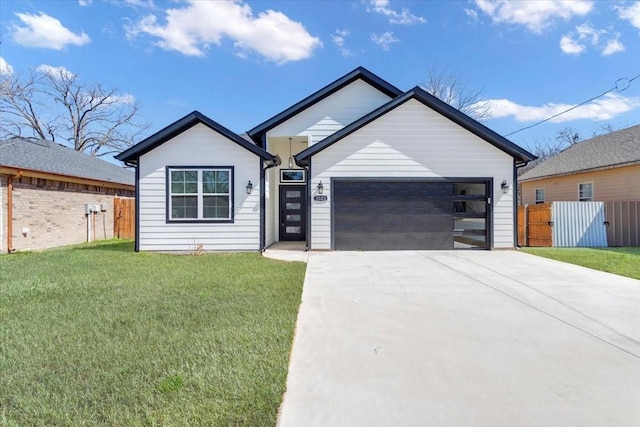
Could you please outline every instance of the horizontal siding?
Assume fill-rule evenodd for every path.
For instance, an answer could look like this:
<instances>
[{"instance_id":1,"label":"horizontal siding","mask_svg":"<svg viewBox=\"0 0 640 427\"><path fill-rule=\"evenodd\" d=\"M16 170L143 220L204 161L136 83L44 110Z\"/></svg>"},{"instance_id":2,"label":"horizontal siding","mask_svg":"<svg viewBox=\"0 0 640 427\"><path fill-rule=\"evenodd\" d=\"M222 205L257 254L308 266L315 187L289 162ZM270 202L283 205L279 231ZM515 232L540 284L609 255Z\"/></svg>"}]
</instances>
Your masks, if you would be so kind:
<instances>
[{"instance_id":1,"label":"horizontal siding","mask_svg":"<svg viewBox=\"0 0 640 427\"><path fill-rule=\"evenodd\" d=\"M197 245L202 244L205 251L254 251L260 249L260 160L257 156L200 123L142 156L140 160L139 238L140 250L191 252ZM172 166L234 166L234 223L213 223L166 223L166 184L165 169L167 165ZM246 195L246 185L250 179L253 185L252 195Z\"/></svg>"},{"instance_id":2,"label":"horizontal siding","mask_svg":"<svg viewBox=\"0 0 640 427\"><path fill-rule=\"evenodd\" d=\"M269 131L267 136L292 136L296 135L309 136L309 144L314 144L339 130L380 106L389 101L389 97L361 80L357 80Z\"/></svg>"},{"instance_id":3,"label":"horizontal siding","mask_svg":"<svg viewBox=\"0 0 640 427\"><path fill-rule=\"evenodd\" d=\"M416 101L411 100L402 105L314 156L312 160L312 187L315 195L317 184L322 179L325 195L330 195L327 202L312 202L312 249L331 249L331 177L378 177L411 178L468 177L494 179L493 201L494 247L507 248L514 246L513 215L513 200L511 192L503 194L499 184L505 179L511 186L513 161L512 157Z\"/></svg>"},{"instance_id":4,"label":"horizontal siding","mask_svg":"<svg viewBox=\"0 0 640 427\"><path fill-rule=\"evenodd\" d=\"M578 184L592 182L594 191L594 201L625 201L640 200L640 165L636 165L605 170L581 173L526 182L522 182L522 204L535 204L535 188L545 188L545 202L562 201L578 201Z\"/></svg>"}]
</instances>

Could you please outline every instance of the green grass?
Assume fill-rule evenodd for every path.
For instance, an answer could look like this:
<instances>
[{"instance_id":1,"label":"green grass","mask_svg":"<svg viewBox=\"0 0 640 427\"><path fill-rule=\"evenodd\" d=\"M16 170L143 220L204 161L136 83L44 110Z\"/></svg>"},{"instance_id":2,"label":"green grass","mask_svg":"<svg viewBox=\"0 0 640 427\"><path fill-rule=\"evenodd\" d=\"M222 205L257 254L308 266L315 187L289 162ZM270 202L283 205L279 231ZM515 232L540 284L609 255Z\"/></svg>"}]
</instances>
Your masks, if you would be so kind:
<instances>
[{"instance_id":1,"label":"green grass","mask_svg":"<svg viewBox=\"0 0 640 427\"><path fill-rule=\"evenodd\" d=\"M612 273L636 279L640 279L640 248L635 247L617 248L528 248L522 248L523 252L541 256L594 269Z\"/></svg>"},{"instance_id":2,"label":"green grass","mask_svg":"<svg viewBox=\"0 0 640 427\"><path fill-rule=\"evenodd\" d=\"M0 425L11 426L264 426L275 425L277 409L284 393L289 353L300 300L305 264L280 262L249 253L182 256L133 252L133 243L112 241L37 253L23 253L0 256Z\"/></svg>"}]
</instances>

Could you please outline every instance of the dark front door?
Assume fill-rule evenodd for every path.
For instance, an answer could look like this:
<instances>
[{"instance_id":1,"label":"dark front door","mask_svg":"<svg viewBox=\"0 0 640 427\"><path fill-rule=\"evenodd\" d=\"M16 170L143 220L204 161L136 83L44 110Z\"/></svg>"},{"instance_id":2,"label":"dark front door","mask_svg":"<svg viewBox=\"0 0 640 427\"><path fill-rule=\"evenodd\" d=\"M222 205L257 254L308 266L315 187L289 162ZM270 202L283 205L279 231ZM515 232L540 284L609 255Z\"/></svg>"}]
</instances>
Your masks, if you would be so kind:
<instances>
[{"instance_id":1,"label":"dark front door","mask_svg":"<svg viewBox=\"0 0 640 427\"><path fill-rule=\"evenodd\" d=\"M306 238L306 207L305 186L299 185L297 186L280 186L280 222L279 241L304 241Z\"/></svg>"}]
</instances>

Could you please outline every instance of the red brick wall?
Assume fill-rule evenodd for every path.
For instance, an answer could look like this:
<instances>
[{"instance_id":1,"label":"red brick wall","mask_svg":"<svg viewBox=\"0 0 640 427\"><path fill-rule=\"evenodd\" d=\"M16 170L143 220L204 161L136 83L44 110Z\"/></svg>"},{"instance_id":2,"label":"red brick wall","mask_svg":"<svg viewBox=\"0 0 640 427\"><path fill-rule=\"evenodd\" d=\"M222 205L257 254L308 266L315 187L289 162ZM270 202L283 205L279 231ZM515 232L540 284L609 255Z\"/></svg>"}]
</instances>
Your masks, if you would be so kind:
<instances>
[{"instance_id":1,"label":"red brick wall","mask_svg":"<svg viewBox=\"0 0 640 427\"><path fill-rule=\"evenodd\" d=\"M107 211L91 214L90 231L90 240L110 239L114 237L113 226L113 200L115 196L130 197L135 196L132 191L46 179L27 177L22 177L13 181L13 247L18 251L42 249L80 243L87 241L87 226L88 220L85 214L85 204L97 205L104 204ZM2 228L0 247L3 253L7 251L7 175L1 176L2 206L1 218Z\"/></svg>"}]
</instances>

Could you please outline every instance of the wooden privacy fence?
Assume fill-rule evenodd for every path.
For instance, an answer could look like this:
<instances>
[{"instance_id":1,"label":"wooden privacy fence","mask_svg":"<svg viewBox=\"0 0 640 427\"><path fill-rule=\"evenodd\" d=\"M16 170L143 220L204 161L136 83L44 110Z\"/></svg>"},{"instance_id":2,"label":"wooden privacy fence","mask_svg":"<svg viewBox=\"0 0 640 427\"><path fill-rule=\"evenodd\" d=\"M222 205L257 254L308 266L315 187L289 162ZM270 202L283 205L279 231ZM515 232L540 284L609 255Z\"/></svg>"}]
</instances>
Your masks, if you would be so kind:
<instances>
[{"instance_id":1,"label":"wooden privacy fence","mask_svg":"<svg viewBox=\"0 0 640 427\"><path fill-rule=\"evenodd\" d=\"M521 246L537 246L548 247L552 246L552 208L550 203L522 206L518 206L518 244Z\"/></svg>"},{"instance_id":2,"label":"wooden privacy fence","mask_svg":"<svg viewBox=\"0 0 640 427\"><path fill-rule=\"evenodd\" d=\"M135 199L114 197L114 233L116 238L125 239L131 239L135 238Z\"/></svg>"},{"instance_id":3,"label":"wooden privacy fence","mask_svg":"<svg viewBox=\"0 0 640 427\"><path fill-rule=\"evenodd\" d=\"M561 202L522 206L518 206L518 242L519 246L566 247L578 246L589 247L612 246L640 246L640 201L600 202Z\"/></svg>"}]
</instances>

